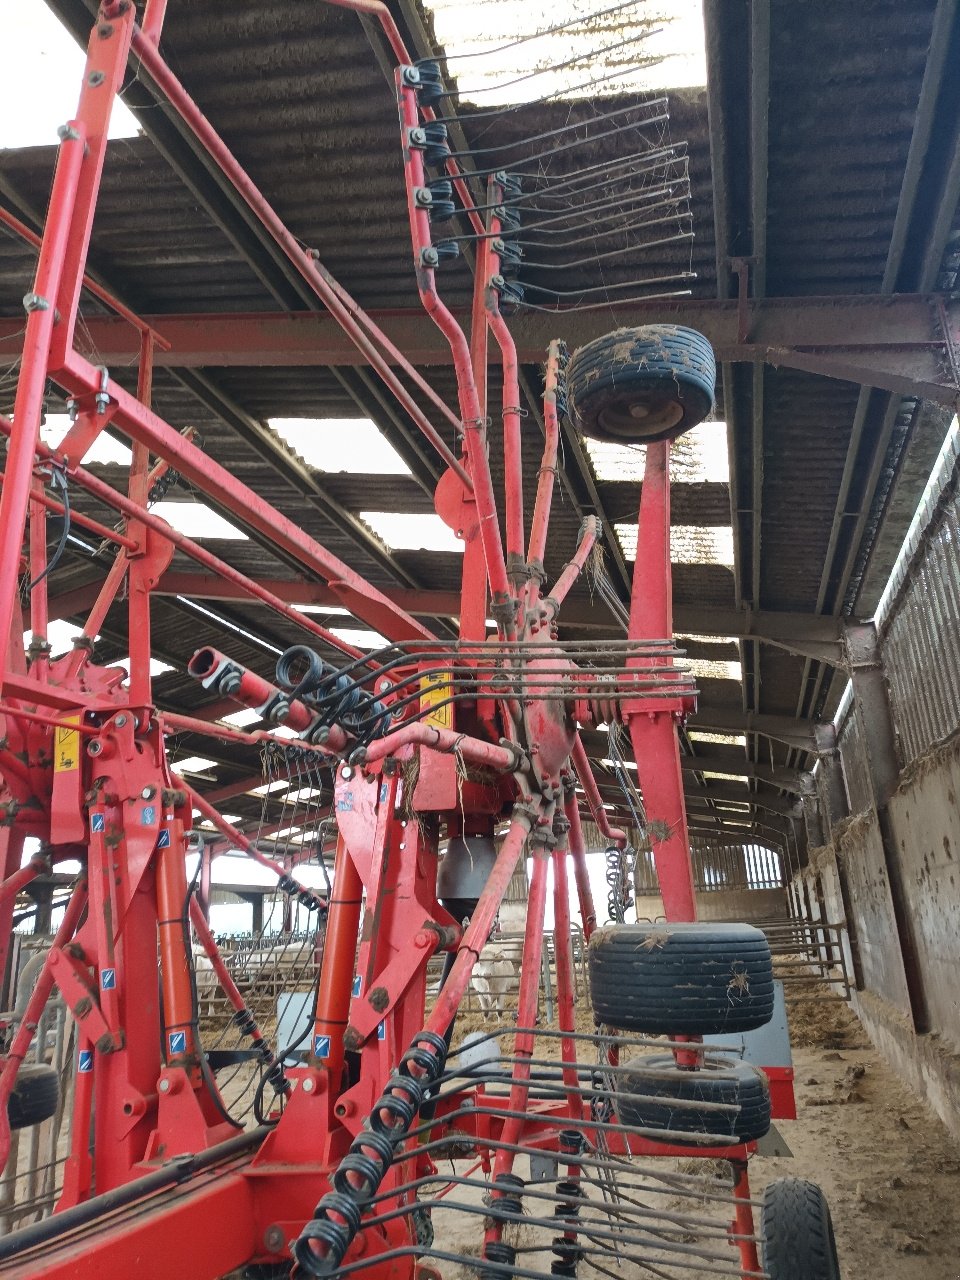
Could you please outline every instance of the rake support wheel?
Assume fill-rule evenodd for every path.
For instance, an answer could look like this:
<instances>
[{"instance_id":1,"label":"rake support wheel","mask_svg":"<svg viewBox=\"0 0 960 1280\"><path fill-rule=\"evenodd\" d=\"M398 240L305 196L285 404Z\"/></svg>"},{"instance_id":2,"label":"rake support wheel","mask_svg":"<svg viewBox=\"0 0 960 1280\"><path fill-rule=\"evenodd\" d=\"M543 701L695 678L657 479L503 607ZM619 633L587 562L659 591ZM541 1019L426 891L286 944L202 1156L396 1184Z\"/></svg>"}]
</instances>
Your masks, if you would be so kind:
<instances>
[{"instance_id":1,"label":"rake support wheel","mask_svg":"<svg viewBox=\"0 0 960 1280\"><path fill-rule=\"evenodd\" d=\"M41 1123L56 1114L60 1099L59 1077L54 1067L44 1064L28 1064L20 1066L8 1103L8 1116L11 1130L17 1130Z\"/></svg>"},{"instance_id":2,"label":"rake support wheel","mask_svg":"<svg viewBox=\"0 0 960 1280\"><path fill-rule=\"evenodd\" d=\"M772 1182L764 1189L761 1215L761 1263L770 1280L840 1280L840 1269L830 1211L822 1189L814 1182L792 1178L781 1178Z\"/></svg>"},{"instance_id":3,"label":"rake support wheel","mask_svg":"<svg viewBox=\"0 0 960 1280\"><path fill-rule=\"evenodd\" d=\"M713 350L707 339L696 330L672 324L658 324L618 330L592 341L574 353L566 374L571 418L580 431L590 438L624 444L671 440L705 420L714 407L716 365Z\"/></svg>"},{"instance_id":4,"label":"rake support wheel","mask_svg":"<svg viewBox=\"0 0 960 1280\"><path fill-rule=\"evenodd\" d=\"M686 1135L709 1134L716 1137L716 1145L731 1145L758 1140L769 1131L771 1116L769 1087L763 1072L745 1062L719 1057L706 1057L702 1069L694 1071L678 1067L671 1054L637 1058L626 1064L627 1071L618 1078L618 1093L617 1110L624 1125L668 1130L677 1135L675 1141L682 1144ZM726 1104L740 1107L737 1113L672 1107L676 1100Z\"/></svg>"},{"instance_id":5,"label":"rake support wheel","mask_svg":"<svg viewBox=\"0 0 960 1280\"><path fill-rule=\"evenodd\" d=\"M613 1028L651 1034L720 1034L750 1030L766 1024L773 1014L773 981L771 952L763 932L746 924L660 923L605 926L595 931L589 945L589 970L593 1010L601 1022Z\"/></svg>"}]
</instances>

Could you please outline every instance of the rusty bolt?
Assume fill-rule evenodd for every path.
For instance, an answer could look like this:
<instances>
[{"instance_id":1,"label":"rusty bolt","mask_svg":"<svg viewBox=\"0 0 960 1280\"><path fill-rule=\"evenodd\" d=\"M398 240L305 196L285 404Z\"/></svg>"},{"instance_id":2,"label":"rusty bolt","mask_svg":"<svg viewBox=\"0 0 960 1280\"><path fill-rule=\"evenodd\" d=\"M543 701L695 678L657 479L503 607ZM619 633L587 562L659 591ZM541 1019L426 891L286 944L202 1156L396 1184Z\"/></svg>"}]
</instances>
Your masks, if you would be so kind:
<instances>
[{"instance_id":1,"label":"rusty bolt","mask_svg":"<svg viewBox=\"0 0 960 1280\"><path fill-rule=\"evenodd\" d=\"M342 1101L337 1103L334 1109L336 1115L340 1118L344 1118L353 1114L355 1110L354 1104L349 1101Z\"/></svg>"},{"instance_id":2,"label":"rusty bolt","mask_svg":"<svg viewBox=\"0 0 960 1280\"><path fill-rule=\"evenodd\" d=\"M88 78L88 84L93 87L98 87L105 81L105 76L103 72L99 71L92 71Z\"/></svg>"},{"instance_id":3,"label":"rusty bolt","mask_svg":"<svg viewBox=\"0 0 960 1280\"><path fill-rule=\"evenodd\" d=\"M380 986L371 990L368 996L368 1001L373 1008L378 1012L383 1012L389 1006L389 994L385 987Z\"/></svg>"},{"instance_id":4,"label":"rusty bolt","mask_svg":"<svg viewBox=\"0 0 960 1280\"><path fill-rule=\"evenodd\" d=\"M77 1017L81 1019L87 1016L93 1010L93 1000L88 996L81 998L77 1003L74 1011Z\"/></svg>"},{"instance_id":5,"label":"rusty bolt","mask_svg":"<svg viewBox=\"0 0 960 1280\"><path fill-rule=\"evenodd\" d=\"M113 33L114 29L111 23L101 23L97 29L97 33L101 39L108 39Z\"/></svg>"},{"instance_id":6,"label":"rusty bolt","mask_svg":"<svg viewBox=\"0 0 960 1280\"><path fill-rule=\"evenodd\" d=\"M285 1237L282 1228L277 1224L271 1224L266 1230L264 1234L264 1246L269 1252L277 1254L283 1250L285 1243Z\"/></svg>"},{"instance_id":7,"label":"rusty bolt","mask_svg":"<svg viewBox=\"0 0 960 1280\"><path fill-rule=\"evenodd\" d=\"M95 1047L98 1052L106 1054L112 1051L114 1047L112 1038L110 1033L104 1033L95 1043Z\"/></svg>"},{"instance_id":8,"label":"rusty bolt","mask_svg":"<svg viewBox=\"0 0 960 1280\"><path fill-rule=\"evenodd\" d=\"M345 1032L343 1041L345 1049L351 1051L358 1050L362 1045L363 1039L357 1030L353 1026L348 1026Z\"/></svg>"}]
</instances>

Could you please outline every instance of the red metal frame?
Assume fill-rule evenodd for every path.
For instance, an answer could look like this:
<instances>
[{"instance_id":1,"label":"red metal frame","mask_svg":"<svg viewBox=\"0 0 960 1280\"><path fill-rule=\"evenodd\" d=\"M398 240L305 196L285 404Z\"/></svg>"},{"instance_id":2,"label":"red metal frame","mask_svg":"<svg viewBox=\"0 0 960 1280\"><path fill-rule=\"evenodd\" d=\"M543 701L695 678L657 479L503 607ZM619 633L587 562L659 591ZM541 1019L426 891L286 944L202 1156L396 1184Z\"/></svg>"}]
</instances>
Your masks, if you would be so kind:
<instances>
[{"instance_id":1,"label":"red metal frame","mask_svg":"<svg viewBox=\"0 0 960 1280\"><path fill-rule=\"evenodd\" d=\"M668 919L696 918L675 727L693 705L692 685L671 666L668 446L648 449L630 624L631 655L614 692L571 663L556 639L557 615L600 534L592 517L552 591L541 593L559 437L556 396L563 350L554 342L546 354L545 445L525 553L517 350L499 309L494 240L500 223L468 213L480 238L470 339L437 292L421 153L410 134L433 114L419 106L409 55L385 6L366 0L334 1L380 19L398 62L397 90L415 270L422 303L450 345L461 401L453 414L327 270L301 248L172 74L158 50L167 0L149 0L140 29L130 0L104 0L91 37L77 116L64 129L28 314L13 422L0 420L10 442L0 501L0 663L4 747L0 762L7 825L0 830L0 964L18 890L57 859L80 856L86 865L0 1075L0 1156L9 1147L5 1102L43 1004L55 982L76 1018L82 1050L93 1049L93 1069L77 1074L72 1145L59 1212L75 1228L8 1263L9 1276L98 1277L139 1273L152 1255L184 1280L216 1277L251 1259L279 1261L315 1213L338 1165L372 1113L383 1108L388 1079L410 1044L435 1045L450 1027L512 875L526 851L533 857L515 1057L531 1058L549 867L553 864L558 993L567 1097L544 1105L528 1099L529 1067L517 1067L507 1110L477 1088L476 1132L555 1148L565 1121L589 1122L576 1083L567 863L572 861L584 934L596 926L575 785L605 838L623 846L627 833L610 825L576 726L618 715L632 734ZM134 397L72 347L84 272L104 159L110 111L132 50L149 80L389 387L445 463L436 509L466 539L457 664L476 675L475 696L429 713L428 686L444 688L455 655L390 595L372 586L150 410L152 362L163 336L100 290L99 295L139 330L141 342L139 393ZM170 773L163 730L183 728L247 742L269 737L155 711L150 684L150 600L178 547L229 588L258 600L353 660L369 682L378 664L147 511L150 486L169 466L326 582L333 597L409 651L377 691L397 712L397 728L366 744L294 698L281 717L337 765L334 802L339 831L332 897L322 902ZM286 1071L280 1121L239 1150L205 1071L194 1020L189 929L194 928L235 1011L244 1004L187 884L184 863L193 806L209 817L227 841L276 873L282 889L328 912L311 1055L306 1066ZM50 466L124 516L123 533L77 518L117 546L116 562L91 604L84 635L91 641L125 583L129 610L130 676L94 665L88 642L53 662L47 649L46 512L62 508L42 487ZM491 834L502 816L510 821L485 888L465 930L436 900L439 834ZM502 536L487 451L486 384L488 332L494 336L503 369L506 540ZM230 667L232 699L278 718L278 688L214 650L195 655L192 672L214 689ZM108 423L134 443L128 494L118 493L79 465L86 450ZM409 1217L355 1234L347 1258L369 1257L368 1275L400 1280L414 1265L376 1262L385 1248L411 1243ZM47 450L38 439L47 379L73 399L77 418L60 450ZM738 1163L736 1238L745 1275L757 1272L744 1149L721 1149ZM28 523L32 660L28 671L21 656L20 553ZM394 364L458 430L463 456L453 454L394 370ZM456 955L429 1017L424 1017L427 960L439 949ZM624 1152L689 1155L689 1149L624 1138ZM20 870L23 838L38 835L51 851ZM106 1212L93 1230L79 1220L94 1188ZM179 1156L182 1186L149 1182ZM423 702L405 709L399 694L418 678ZM453 159L446 166L466 207L471 194ZM498 696L488 680L497 669L515 684ZM509 1173L513 1153L500 1149L493 1172ZM488 610L498 620L498 640L484 641ZM465 762L480 770L481 780L457 777ZM128 1183L138 1211L121 1213ZM300 1261L317 1256L307 1233ZM489 205L504 195L494 178Z\"/></svg>"}]
</instances>

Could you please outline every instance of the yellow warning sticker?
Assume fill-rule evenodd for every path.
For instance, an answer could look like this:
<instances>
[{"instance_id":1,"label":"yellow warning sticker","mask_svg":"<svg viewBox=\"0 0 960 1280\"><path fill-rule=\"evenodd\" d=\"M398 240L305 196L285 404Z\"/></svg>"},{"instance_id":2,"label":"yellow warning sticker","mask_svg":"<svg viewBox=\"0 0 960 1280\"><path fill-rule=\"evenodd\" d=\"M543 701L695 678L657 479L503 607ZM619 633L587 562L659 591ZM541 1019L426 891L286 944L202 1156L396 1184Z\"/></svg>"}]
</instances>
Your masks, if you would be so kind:
<instances>
[{"instance_id":1,"label":"yellow warning sticker","mask_svg":"<svg viewBox=\"0 0 960 1280\"><path fill-rule=\"evenodd\" d=\"M423 722L435 728L450 729L453 725L453 704L448 700L452 693L452 673L440 673L421 678L420 684L421 696L421 710L427 713L423 716Z\"/></svg>"},{"instance_id":2,"label":"yellow warning sticker","mask_svg":"<svg viewBox=\"0 0 960 1280\"><path fill-rule=\"evenodd\" d=\"M61 725L56 727L55 733L54 772L65 772L77 770L79 766L80 742L80 734L78 730ZM79 724L79 716L65 717L71 723Z\"/></svg>"}]
</instances>

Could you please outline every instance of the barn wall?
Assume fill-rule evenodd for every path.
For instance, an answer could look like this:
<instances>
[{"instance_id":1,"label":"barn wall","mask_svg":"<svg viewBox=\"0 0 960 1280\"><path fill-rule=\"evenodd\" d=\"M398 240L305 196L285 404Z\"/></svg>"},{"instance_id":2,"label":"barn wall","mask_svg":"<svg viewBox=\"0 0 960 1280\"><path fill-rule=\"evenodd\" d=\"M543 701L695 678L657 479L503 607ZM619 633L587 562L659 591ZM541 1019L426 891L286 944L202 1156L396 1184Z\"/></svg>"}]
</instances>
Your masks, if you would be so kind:
<instances>
[{"instance_id":1,"label":"barn wall","mask_svg":"<svg viewBox=\"0 0 960 1280\"><path fill-rule=\"evenodd\" d=\"M897 791L888 804L890 830L899 861L906 910L911 922L917 976L926 1004L929 1030L917 1032L911 1015L904 956L893 907L892 892L876 813L872 808L838 825L830 845L815 851L802 875L804 902L815 902L818 886L829 916L843 920L841 876L847 877L850 945L857 954L859 985L852 1002L873 1042L895 1067L928 1100L951 1130L960 1137L960 846L960 733L948 742L921 756L902 773Z\"/></svg>"}]
</instances>

